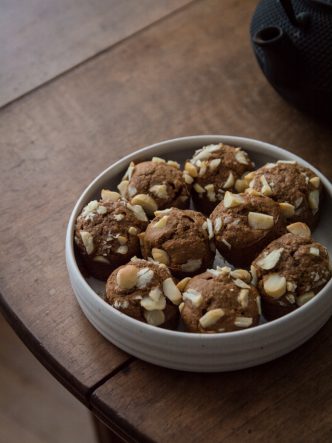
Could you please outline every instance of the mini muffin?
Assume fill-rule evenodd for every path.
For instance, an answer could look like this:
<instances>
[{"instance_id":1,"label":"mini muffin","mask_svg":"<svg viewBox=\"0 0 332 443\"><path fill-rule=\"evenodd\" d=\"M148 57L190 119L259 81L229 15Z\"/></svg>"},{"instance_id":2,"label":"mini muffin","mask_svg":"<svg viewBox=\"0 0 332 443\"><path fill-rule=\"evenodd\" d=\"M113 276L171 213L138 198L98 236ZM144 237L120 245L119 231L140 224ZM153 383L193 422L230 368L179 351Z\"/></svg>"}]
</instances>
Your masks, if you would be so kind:
<instances>
[{"instance_id":1,"label":"mini muffin","mask_svg":"<svg viewBox=\"0 0 332 443\"><path fill-rule=\"evenodd\" d=\"M102 199L100 201L94 200L84 207L76 221L74 237L78 252L82 259L88 272L93 276L99 279L106 280L112 271L116 267L129 261L131 257L140 253L140 248L138 234L145 230L148 223L148 219L142 207L138 205L132 205L120 197L120 194L107 190L103 190L101 194Z\"/></svg>"},{"instance_id":2,"label":"mini muffin","mask_svg":"<svg viewBox=\"0 0 332 443\"><path fill-rule=\"evenodd\" d=\"M254 165L245 151L238 147L234 147L222 143L206 146L201 149L196 151L192 159L185 163L184 177L187 183L193 186L192 194L195 205L204 214L208 215L223 198L226 191L241 192L247 187L247 183L241 179L242 176L253 169Z\"/></svg>"},{"instance_id":3,"label":"mini muffin","mask_svg":"<svg viewBox=\"0 0 332 443\"><path fill-rule=\"evenodd\" d=\"M118 268L110 275L107 281L105 298L108 303L116 309L131 317L154 326L160 326L170 328L176 328L178 319L178 306L182 299L181 293L175 284L168 269L165 265L154 263L134 257L129 263Z\"/></svg>"},{"instance_id":4,"label":"mini muffin","mask_svg":"<svg viewBox=\"0 0 332 443\"><path fill-rule=\"evenodd\" d=\"M249 193L233 194L227 190L223 201L215 208L210 217L213 225L216 246L222 256L235 266L248 266L264 247L273 240L286 232L285 225L285 220L282 214L279 204L267 197L256 192Z\"/></svg>"},{"instance_id":5,"label":"mini muffin","mask_svg":"<svg viewBox=\"0 0 332 443\"><path fill-rule=\"evenodd\" d=\"M181 317L187 330L191 332L210 333L227 332L246 329L255 326L259 323L260 315L260 297L256 288L250 283L251 279L251 275L248 271L241 269L232 271L227 266L216 270L212 269L194 277L188 282L183 293L183 302L180 306Z\"/></svg>"},{"instance_id":6,"label":"mini muffin","mask_svg":"<svg viewBox=\"0 0 332 443\"><path fill-rule=\"evenodd\" d=\"M255 171L248 174L244 177L249 182L249 187L258 191L284 205L289 222L293 222L300 221L306 223L309 227L313 227L317 221L322 187L319 178L309 169L300 165L294 161L279 161L275 163L269 163Z\"/></svg>"},{"instance_id":7,"label":"mini muffin","mask_svg":"<svg viewBox=\"0 0 332 443\"><path fill-rule=\"evenodd\" d=\"M142 256L147 259L150 258L167 265L172 273L177 276L187 276L201 272L213 264L215 253L215 246L213 240L213 233L211 221L198 212L190 210L183 210L175 208L171 208L163 211L157 211L156 216L150 223L147 228L146 232L140 235Z\"/></svg>"},{"instance_id":8,"label":"mini muffin","mask_svg":"<svg viewBox=\"0 0 332 443\"><path fill-rule=\"evenodd\" d=\"M288 233L270 243L252 264L251 270L257 281L257 287L262 297L262 307L264 316L270 320L280 317L294 310L314 297L325 285L331 276L331 272L328 253L325 247L312 239L309 227L301 222L297 222L288 226Z\"/></svg>"},{"instance_id":9,"label":"mini muffin","mask_svg":"<svg viewBox=\"0 0 332 443\"><path fill-rule=\"evenodd\" d=\"M172 207L185 208L189 207L190 197L189 189L182 175L179 163L172 161L166 161L155 156L151 161L146 161L135 165L132 161L118 188L122 196L129 200L133 204L137 204L142 206L149 217L153 217L156 210L169 208Z\"/></svg>"}]
</instances>

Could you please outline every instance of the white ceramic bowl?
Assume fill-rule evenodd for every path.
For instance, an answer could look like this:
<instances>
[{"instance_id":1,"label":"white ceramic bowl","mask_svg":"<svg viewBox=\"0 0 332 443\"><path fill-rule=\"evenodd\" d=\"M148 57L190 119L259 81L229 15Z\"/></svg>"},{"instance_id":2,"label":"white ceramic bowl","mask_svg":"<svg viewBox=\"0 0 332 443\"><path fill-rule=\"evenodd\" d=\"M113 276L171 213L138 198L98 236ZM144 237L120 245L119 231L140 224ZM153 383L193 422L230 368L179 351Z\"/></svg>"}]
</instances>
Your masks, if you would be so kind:
<instances>
[{"instance_id":1,"label":"white ceramic bowl","mask_svg":"<svg viewBox=\"0 0 332 443\"><path fill-rule=\"evenodd\" d=\"M332 223L332 187L329 181L317 170L300 158L285 150L260 141L239 137L211 135L180 138L155 144L137 151L125 157L102 172L85 190L76 204L69 221L66 240L66 260L71 283L77 299L85 315L97 330L111 342L128 353L141 359L165 367L188 371L211 372L235 370L260 364L281 356L301 345L320 329L332 314L332 279L319 294L302 307L279 319L258 326L251 329L222 334L196 334L167 330L151 326L133 319L119 312L104 301L97 293L95 283L90 283L81 275L75 259L73 245L73 235L75 220L84 205L93 199L97 198L102 188L115 188L130 161L138 162L157 156L182 162L193 155L194 150L205 145L221 142L243 147L247 151L258 166L270 161L275 161L279 159L294 160L312 169L321 179L327 194L321 213L321 218L318 229L314 232L314 238L323 243L332 253L332 236L330 235Z\"/></svg>"}]
</instances>

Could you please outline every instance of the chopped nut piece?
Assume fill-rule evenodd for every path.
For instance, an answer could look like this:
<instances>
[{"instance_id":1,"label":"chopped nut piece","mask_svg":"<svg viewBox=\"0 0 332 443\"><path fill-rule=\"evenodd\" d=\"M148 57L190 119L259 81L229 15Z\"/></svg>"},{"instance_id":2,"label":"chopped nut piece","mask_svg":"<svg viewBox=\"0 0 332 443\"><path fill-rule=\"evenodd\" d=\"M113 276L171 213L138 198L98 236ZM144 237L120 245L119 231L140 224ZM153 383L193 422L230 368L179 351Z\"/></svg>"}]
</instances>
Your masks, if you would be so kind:
<instances>
[{"instance_id":1,"label":"chopped nut piece","mask_svg":"<svg viewBox=\"0 0 332 443\"><path fill-rule=\"evenodd\" d=\"M209 167L211 171L213 171L220 165L221 161L221 159L214 159L210 161L209 162Z\"/></svg>"},{"instance_id":2,"label":"chopped nut piece","mask_svg":"<svg viewBox=\"0 0 332 443\"><path fill-rule=\"evenodd\" d=\"M180 291L175 284L172 278L170 277L163 281L163 291L166 297L173 303L177 305L182 301L182 296Z\"/></svg>"},{"instance_id":3,"label":"chopped nut piece","mask_svg":"<svg viewBox=\"0 0 332 443\"><path fill-rule=\"evenodd\" d=\"M319 190L314 190L309 193L308 202L309 200L309 205L312 210L314 210L318 209L319 205Z\"/></svg>"},{"instance_id":4,"label":"chopped nut piece","mask_svg":"<svg viewBox=\"0 0 332 443\"><path fill-rule=\"evenodd\" d=\"M249 283L251 279L251 275L250 274L247 270L243 269L236 269L230 272L230 276L235 279L240 279L248 283Z\"/></svg>"},{"instance_id":5,"label":"chopped nut piece","mask_svg":"<svg viewBox=\"0 0 332 443\"><path fill-rule=\"evenodd\" d=\"M261 193L266 196L270 196L272 194L272 190L266 179L266 178L263 174L260 178L260 180L262 184Z\"/></svg>"},{"instance_id":6,"label":"chopped nut piece","mask_svg":"<svg viewBox=\"0 0 332 443\"><path fill-rule=\"evenodd\" d=\"M131 235L137 235L137 232L138 234L137 228L136 228L132 226L130 228L129 226L128 233Z\"/></svg>"},{"instance_id":7,"label":"chopped nut piece","mask_svg":"<svg viewBox=\"0 0 332 443\"><path fill-rule=\"evenodd\" d=\"M209 184L204 187L205 188L207 192L214 192L214 186L213 184Z\"/></svg>"},{"instance_id":8,"label":"chopped nut piece","mask_svg":"<svg viewBox=\"0 0 332 443\"><path fill-rule=\"evenodd\" d=\"M247 308L249 299L248 297L249 293L249 289L241 289L239 294L237 298L238 302L241 304L242 308Z\"/></svg>"},{"instance_id":9,"label":"chopped nut piece","mask_svg":"<svg viewBox=\"0 0 332 443\"><path fill-rule=\"evenodd\" d=\"M165 321L165 315L163 311L161 310L155 310L151 311L144 311L144 316L146 320L147 323L154 326L158 326L164 323Z\"/></svg>"},{"instance_id":10,"label":"chopped nut piece","mask_svg":"<svg viewBox=\"0 0 332 443\"><path fill-rule=\"evenodd\" d=\"M297 288L297 284L295 282L287 281L286 287L288 292L295 292L296 288Z\"/></svg>"},{"instance_id":11,"label":"chopped nut piece","mask_svg":"<svg viewBox=\"0 0 332 443\"><path fill-rule=\"evenodd\" d=\"M128 186L129 182L128 180L123 180L117 187L120 192L121 196L125 196Z\"/></svg>"},{"instance_id":12,"label":"chopped nut piece","mask_svg":"<svg viewBox=\"0 0 332 443\"><path fill-rule=\"evenodd\" d=\"M228 191L226 191L223 202L225 208L230 208L235 207L243 203L244 201L242 197L238 194L234 194Z\"/></svg>"},{"instance_id":13,"label":"chopped nut piece","mask_svg":"<svg viewBox=\"0 0 332 443\"><path fill-rule=\"evenodd\" d=\"M180 169L180 164L177 162L172 160L168 160L167 163L169 165L177 169Z\"/></svg>"},{"instance_id":14,"label":"chopped nut piece","mask_svg":"<svg viewBox=\"0 0 332 443\"><path fill-rule=\"evenodd\" d=\"M116 252L121 254L123 255L127 254L128 250L128 246L125 245L121 245L123 246L118 247L116 251Z\"/></svg>"},{"instance_id":15,"label":"chopped nut piece","mask_svg":"<svg viewBox=\"0 0 332 443\"><path fill-rule=\"evenodd\" d=\"M303 202L303 197L300 197L296 199L294 203L294 205L296 209L300 207Z\"/></svg>"},{"instance_id":16,"label":"chopped nut piece","mask_svg":"<svg viewBox=\"0 0 332 443\"><path fill-rule=\"evenodd\" d=\"M264 290L266 294L274 298L279 298L286 293L286 278L283 276L277 273L272 273L265 276L263 278L263 284Z\"/></svg>"},{"instance_id":17,"label":"chopped nut piece","mask_svg":"<svg viewBox=\"0 0 332 443\"><path fill-rule=\"evenodd\" d=\"M151 187L150 187L149 191L156 195L158 197L162 199L166 199L168 198L167 187L165 184L160 184L162 185L155 185Z\"/></svg>"},{"instance_id":18,"label":"chopped nut piece","mask_svg":"<svg viewBox=\"0 0 332 443\"><path fill-rule=\"evenodd\" d=\"M138 270L136 266L130 264L123 267L117 272L116 281L118 285L121 289L131 289L136 286L137 280L137 276Z\"/></svg>"},{"instance_id":19,"label":"chopped nut piece","mask_svg":"<svg viewBox=\"0 0 332 443\"><path fill-rule=\"evenodd\" d=\"M315 187L317 190L320 186L320 178L316 176L314 177L313 177L309 180L313 187Z\"/></svg>"},{"instance_id":20,"label":"chopped nut piece","mask_svg":"<svg viewBox=\"0 0 332 443\"><path fill-rule=\"evenodd\" d=\"M94 258L93 256L93 261L107 264L110 264L110 261L106 258L102 256L95 256Z\"/></svg>"},{"instance_id":21,"label":"chopped nut piece","mask_svg":"<svg viewBox=\"0 0 332 443\"><path fill-rule=\"evenodd\" d=\"M146 194L137 194L136 196L132 198L131 203L131 204L136 205L140 205L149 215L153 215L153 214L158 208L157 204L156 203L152 197Z\"/></svg>"},{"instance_id":22,"label":"chopped nut piece","mask_svg":"<svg viewBox=\"0 0 332 443\"><path fill-rule=\"evenodd\" d=\"M120 221L124 219L124 215L122 214L116 214L115 213L114 218L116 221Z\"/></svg>"},{"instance_id":23,"label":"chopped nut piece","mask_svg":"<svg viewBox=\"0 0 332 443\"><path fill-rule=\"evenodd\" d=\"M251 277L252 275L251 284L255 286L257 285L257 271L255 267L256 266L251 265L250 269Z\"/></svg>"},{"instance_id":24,"label":"chopped nut piece","mask_svg":"<svg viewBox=\"0 0 332 443\"><path fill-rule=\"evenodd\" d=\"M126 244L128 241L127 237L123 236L121 236L121 235L117 237L118 242L122 245Z\"/></svg>"},{"instance_id":25,"label":"chopped nut piece","mask_svg":"<svg viewBox=\"0 0 332 443\"><path fill-rule=\"evenodd\" d=\"M160 216L166 214L167 214L173 209L171 208L167 208L167 209L155 211L154 215L156 216Z\"/></svg>"},{"instance_id":26,"label":"chopped nut piece","mask_svg":"<svg viewBox=\"0 0 332 443\"><path fill-rule=\"evenodd\" d=\"M250 317L236 317L234 323L234 325L240 328L246 328L251 326L253 321L254 320Z\"/></svg>"},{"instance_id":27,"label":"chopped nut piece","mask_svg":"<svg viewBox=\"0 0 332 443\"><path fill-rule=\"evenodd\" d=\"M201 267L202 263L202 260L200 259L189 259L186 263L182 264L181 267L182 271L187 272L192 272L197 270Z\"/></svg>"},{"instance_id":28,"label":"chopped nut piece","mask_svg":"<svg viewBox=\"0 0 332 443\"><path fill-rule=\"evenodd\" d=\"M191 289L189 289L183 293L183 300L190 300L192 304L196 307L198 307L202 304L203 300L202 294L200 292L190 288Z\"/></svg>"},{"instance_id":29,"label":"chopped nut piece","mask_svg":"<svg viewBox=\"0 0 332 443\"><path fill-rule=\"evenodd\" d=\"M194 187L195 191L200 194L201 194L206 192L204 188L197 183L195 183L193 187Z\"/></svg>"},{"instance_id":30,"label":"chopped nut piece","mask_svg":"<svg viewBox=\"0 0 332 443\"><path fill-rule=\"evenodd\" d=\"M147 267L140 269L137 274L138 277L137 282L136 284L137 288L142 289L146 287L151 281L154 275L154 271Z\"/></svg>"},{"instance_id":31,"label":"chopped nut piece","mask_svg":"<svg viewBox=\"0 0 332 443\"><path fill-rule=\"evenodd\" d=\"M225 189L232 187L234 184L234 176L232 172L229 172L228 178L227 179L223 186L224 190Z\"/></svg>"},{"instance_id":32,"label":"chopped nut piece","mask_svg":"<svg viewBox=\"0 0 332 443\"><path fill-rule=\"evenodd\" d=\"M168 265L170 261L167 252L161 249L157 248L152 248L152 251L151 251L153 259L160 263L162 263L166 265Z\"/></svg>"},{"instance_id":33,"label":"chopped nut piece","mask_svg":"<svg viewBox=\"0 0 332 443\"><path fill-rule=\"evenodd\" d=\"M250 172L245 175L244 176L243 178L248 182L254 179L255 175L255 173L256 172L252 171Z\"/></svg>"},{"instance_id":34,"label":"chopped nut piece","mask_svg":"<svg viewBox=\"0 0 332 443\"><path fill-rule=\"evenodd\" d=\"M295 296L292 294L286 294L285 297L287 301L291 304L295 304L296 300L295 301Z\"/></svg>"},{"instance_id":35,"label":"chopped nut piece","mask_svg":"<svg viewBox=\"0 0 332 443\"><path fill-rule=\"evenodd\" d=\"M99 205L96 211L97 213L102 215L107 213L107 208L105 206L101 205Z\"/></svg>"},{"instance_id":36,"label":"chopped nut piece","mask_svg":"<svg viewBox=\"0 0 332 443\"><path fill-rule=\"evenodd\" d=\"M186 184L192 184L194 180L192 176L190 176L185 170L183 173L183 177L185 181Z\"/></svg>"},{"instance_id":37,"label":"chopped nut piece","mask_svg":"<svg viewBox=\"0 0 332 443\"><path fill-rule=\"evenodd\" d=\"M212 152L215 152L221 149L223 145L221 144L217 144L213 145L209 145L204 147L196 152L194 158L195 161L200 160L205 160L209 158Z\"/></svg>"},{"instance_id":38,"label":"chopped nut piece","mask_svg":"<svg viewBox=\"0 0 332 443\"><path fill-rule=\"evenodd\" d=\"M293 160L279 160L278 159L277 164L291 164L295 165L297 162Z\"/></svg>"},{"instance_id":39,"label":"chopped nut piece","mask_svg":"<svg viewBox=\"0 0 332 443\"><path fill-rule=\"evenodd\" d=\"M250 289L250 286L242 280L240 278L236 278L234 281L234 284L239 287L242 288L246 289Z\"/></svg>"},{"instance_id":40,"label":"chopped nut piece","mask_svg":"<svg viewBox=\"0 0 332 443\"><path fill-rule=\"evenodd\" d=\"M197 177L198 173L197 169L192 163L188 162L186 162L185 167L185 171L187 171L190 176L194 178Z\"/></svg>"},{"instance_id":41,"label":"chopped nut piece","mask_svg":"<svg viewBox=\"0 0 332 443\"><path fill-rule=\"evenodd\" d=\"M157 301L162 297L163 297L162 291L157 287L151 289L149 293L149 297L154 300Z\"/></svg>"},{"instance_id":42,"label":"chopped nut piece","mask_svg":"<svg viewBox=\"0 0 332 443\"><path fill-rule=\"evenodd\" d=\"M207 161L203 161L201 164L200 169L198 174L200 177L204 176L207 170L208 163Z\"/></svg>"},{"instance_id":43,"label":"chopped nut piece","mask_svg":"<svg viewBox=\"0 0 332 443\"><path fill-rule=\"evenodd\" d=\"M169 217L169 216L166 215L164 216L156 222L153 224L153 228L158 228L160 229L165 227L167 223L167 221Z\"/></svg>"},{"instance_id":44,"label":"chopped nut piece","mask_svg":"<svg viewBox=\"0 0 332 443\"><path fill-rule=\"evenodd\" d=\"M249 212L248 217L248 225L254 229L264 230L273 228L274 222L273 216L261 213L253 212Z\"/></svg>"},{"instance_id":45,"label":"chopped nut piece","mask_svg":"<svg viewBox=\"0 0 332 443\"><path fill-rule=\"evenodd\" d=\"M145 213L143 208L139 205L132 205L129 203L127 203L127 208L133 212L138 220L143 221L148 221L148 219Z\"/></svg>"},{"instance_id":46,"label":"chopped nut piece","mask_svg":"<svg viewBox=\"0 0 332 443\"><path fill-rule=\"evenodd\" d=\"M166 160L162 158L158 157L155 156L154 158L153 156L151 161L157 163L166 163Z\"/></svg>"},{"instance_id":47,"label":"chopped nut piece","mask_svg":"<svg viewBox=\"0 0 332 443\"><path fill-rule=\"evenodd\" d=\"M145 309L148 311L158 310L162 310L165 309L166 305L166 301L165 297L161 297L157 300L155 300L151 298L148 296L149 297L145 297L140 301L140 305Z\"/></svg>"},{"instance_id":48,"label":"chopped nut piece","mask_svg":"<svg viewBox=\"0 0 332 443\"><path fill-rule=\"evenodd\" d=\"M191 277L186 277L184 278L177 283L177 288L182 292L183 292L191 279Z\"/></svg>"},{"instance_id":49,"label":"chopped nut piece","mask_svg":"<svg viewBox=\"0 0 332 443\"><path fill-rule=\"evenodd\" d=\"M245 191L246 190L248 186L248 182L246 180L242 179L237 179L235 182L235 187L236 191L240 193Z\"/></svg>"},{"instance_id":50,"label":"chopped nut piece","mask_svg":"<svg viewBox=\"0 0 332 443\"><path fill-rule=\"evenodd\" d=\"M116 201L121 197L119 193L117 192L112 191L105 189L104 188L101 192L101 199L105 201Z\"/></svg>"},{"instance_id":51,"label":"chopped nut piece","mask_svg":"<svg viewBox=\"0 0 332 443\"><path fill-rule=\"evenodd\" d=\"M131 162L124 176L123 175L123 180L129 180L130 182L132 175L133 171L135 167L135 166L134 162Z\"/></svg>"},{"instance_id":52,"label":"chopped nut piece","mask_svg":"<svg viewBox=\"0 0 332 443\"><path fill-rule=\"evenodd\" d=\"M211 220L208 217L206 221L207 223L207 228L209 239L211 240L214 236L213 228Z\"/></svg>"},{"instance_id":53,"label":"chopped nut piece","mask_svg":"<svg viewBox=\"0 0 332 443\"><path fill-rule=\"evenodd\" d=\"M283 250L284 252L284 248L280 248L272 251L267 255L256 262L257 265L261 268L265 270L270 270L274 268L280 260Z\"/></svg>"},{"instance_id":54,"label":"chopped nut piece","mask_svg":"<svg viewBox=\"0 0 332 443\"><path fill-rule=\"evenodd\" d=\"M241 150L235 154L235 157L236 161L242 164L248 165L249 164L247 156L245 152Z\"/></svg>"},{"instance_id":55,"label":"chopped nut piece","mask_svg":"<svg viewBox=\"0 0 332 443\"><path fill-rule=\"evenodd\" d=\"M225 244L226 247L230 250L231 250L232 246L226 239L221 239L221 242Z\"/></svg>"},{"instance_id":56,"label":"chopped nut piece","mask_svg":"<svg viewBox=\"0 0 332 443\"><path fill-rule=\"evenodd\" d=\"M183 302L181 303L180 303L179 307L178 305L179 311L181 313L184 307L184 302Z\"/></svg>"},{"instance_id":57,"label":"chopped nut piece","mask_svg":"<svg viewBox=\"0 0 332 443\"><path fill-rule=\"evenodd\" d=\"M218 233L220 230L222 226L222 221L221 217L217 217L214 222L214 227L215 233Z\"/></svg>"},{"instance_id":58,"label":"chopped nut piece","mask_svg":"<svg viewBox=\"0 0 332 443\"><path fill-rule=\"evenodd\" d=\"M224 310L220 308L216 309L214 309L207 312L199 319L199 322L202 328L207 328L214 325L216 323L225 315Z\"/></svg>"},{"instance_id":59,"label":"chopped nut piece","mask_svg":"<svg viewBox=\"0 0 332 443\"><path fill-rule=\"evenodd\" d=\"M309 247L311 248L309 250L310 254L317 256L321 255L320 254L320 250L318 248L314 247Z\"/></svg>"},{"instance_id":60,"label":"chopped nut piece","mask_svg":"<svg viewBox=\"0 0 332 443\"><path fill-rule=\"evenodd\" d=\"M286 202L281 202L283 203L279 203L279 206L282 213L286 218L294 216L295 212L295 208L293 205Z\"/></svg>"},{"instance_id":61,"label":"chopped nut piece","mask_svg":"<svg viewBox=\"0 0 332 443\"><path fill-rule=\"evenodd\" d=\"M312 291L310 291L308 292L303 294L297 297L297 298L296 302L298 306L302 306L303 305L313 298L315 295L316 294Z\"/></svg>"},{"instance_id":62,"label":"chopped nut piece","mask_svg":"<svg viewBox=\"0 0 332 443\"><path fill-rule=\"evenodd\" d=\"M308 226L305 224L301 222L296 222L287 226L287 230L291 233L302 237L309 238L311 237L311 232Z\"/></svg>"},{"instance_id":63,"label":"chopped nut piece","mask_svg":"<svg viewBox=\"0 0 332 443\"><path fill-rule=\"evenodd\" d=\"M246 194L248 194L256 196L260 196L263 194L261 193L260 192L256 190L251 188L247 188L245 191Z\"/></svg>"},{"instance_id":64,"label":"chopped nut piece","mask_svg":"<svg viewBox=\"0 0 332 443\"><path fill-rule=\"evenodd\" d=\"M88 255L92 254L94 250L94 246L93 237L88 231L85 231L81 230L80 233L81 238L85 248Z\"/></svg>"}]
</instances>

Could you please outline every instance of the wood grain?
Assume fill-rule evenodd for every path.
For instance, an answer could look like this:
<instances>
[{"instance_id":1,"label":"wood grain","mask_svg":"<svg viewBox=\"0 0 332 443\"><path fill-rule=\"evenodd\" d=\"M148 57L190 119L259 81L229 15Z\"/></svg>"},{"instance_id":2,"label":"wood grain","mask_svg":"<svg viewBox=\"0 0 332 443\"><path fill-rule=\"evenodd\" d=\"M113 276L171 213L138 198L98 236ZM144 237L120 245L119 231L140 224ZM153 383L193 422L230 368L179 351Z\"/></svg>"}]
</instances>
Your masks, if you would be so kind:
<instances>
[{"instance_id":1,"label":"wood grain","mask_svg":"<svg viewBox=\"0 0 332 443\"><path fill-rule=\"evenodd\" d=\"M2 44L0 55L0 106L18 97L100 52L186 4L191 0L96 0L92 2L88 0L6 0L1 2L0 29L0 40Z\"/></svg>"},{"instance_id":2,"label":"wood grain","mask_svg":"<svg viewBox=\"0 0 332 443\"><path fill-rule=\"evenodd\" d=\"M86 396L104 376L120 369L127 357L100 337L83 317L72 295L64 264L64 238L66 222L74 202L85 187L100 171L126 153L148 144L182 135L218 133L253 137L285 147L309 160L328 176L332 177L331 129L313 121L284 102L267 83L257 67L248 38L248 25L256 1L207 0L190 4L184 9L125 41L0 111L0 185L2 190L0 241L0 287L3 297L1 307L28 345L67 387ZM210 414L206 423L215 437L223 420L221 436L236 440L238 431L250 441L249 429L259 429L259 415L253 423L256 410L262 414L268 431L285 435L284 427L291 411L301 410L310 419L309 409L299 408L300 392L292 389L291 381L300 390L307 386L308 405L323 402L326 409L320 416L324 425L320 437L329 437L331 405L318 380L323 380L327 394L332 389L329 380L330 365L327 350L330 342L320 334L309 346L305 361L301 360L301 350L275 363L243 372L212 376L184 375L139 363L132 364L128 375L120 373L98 390L93 404L99 415L136 436L143 435L158 439L160 435L152 423L151 405L157 408L164 442L173 439L177 426L182 430L196 429L192 417L197 417L206 407ZM312 428L308 435L317 430L317 422L310 421ZM141 410L129 405L132 397L134 406L140 404ZM331 332L331 321L324 336ZM273 413L279 418L274 425ZM137 401L138 392L142 397L142 402ZM246 428L246 420L250 420L250 427ZM313 417L320 415L314 410Z\"/></svg>"},{"instance_id":3,"label":"wood grain","mask_svg":"<svg viewBox=\"0 0 332 443\"><path fill-rule=\"evenodd\" d=\"M105 419L107 417L109 425L116 423L124 427L139 441L155 441L159 443L180 441L185 435L188 442L199 443L203 441L225 443L246 442L250 443L281 442L330 442L332 435L332 386L330 377L332 362L329 352L332 344L332 322L328 323L315 337L292 353L275 361L255 368L220 374L195 374L163 369L141 362L135 362L103 385L93 395L92 400L93 410Z\"/></svg>"}]
</instances>

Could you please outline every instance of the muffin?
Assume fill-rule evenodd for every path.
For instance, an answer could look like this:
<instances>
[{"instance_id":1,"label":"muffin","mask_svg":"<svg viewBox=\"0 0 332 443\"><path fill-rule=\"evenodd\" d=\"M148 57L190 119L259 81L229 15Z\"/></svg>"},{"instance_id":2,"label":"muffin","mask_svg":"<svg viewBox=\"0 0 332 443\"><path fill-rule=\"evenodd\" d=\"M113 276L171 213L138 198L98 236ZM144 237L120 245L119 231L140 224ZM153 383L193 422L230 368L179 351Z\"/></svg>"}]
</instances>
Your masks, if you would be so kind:
<instances>
[{"instance_id":1,"label":"muffin","mask_svg":"<svg viewBox=\"0 0 332 443\"><path fill-rule=\"evenodd\" d=\"M223 257L233 265L245 267L250 265L252 261L266 245L279 236L286 232L285 221L280 205L268 197L256 192L235 194L227 191L222 202L215 208L210 217L214 230L216 247Z\"/></svg>"},{"instance_id":2,"label":"muffin","mask_svg":"<svg viewBox=\"0 0 332 443\"><path fill-rule=\"evenodd\" d=\"M142 207L138 205L132 205L121 197L118 193L107 190L103 190L101 194L101 201L94 200L84 207L81 213L77 218L75 228L75 242L78 253L82 259L87 270L91 275L99 279L106 280L112 271L117 267L129 261L132 256L140 254L140 247L138 235L145 230L148 224L148 219Z\"/></svg>"},{"instance_id":3,"label":"muffin","mask_svg":"<svg viewBox=\"0 0 332 443\"><path fill-rule=\"evenodd\" d=\"M168 328L176 328L178 319L178 306L182 299L181 293L175 284L168 269L165 265L153 263L145 260L134 257L130 262L114 270L107 280L105 299L111 306L125 314L135 319L149 324L155 326L160 326Z\"/></svg>"},{"instance_id":4,"label":"muffin","mask_svg":"<svg viewBox=\"0 0 332 443\"><path fill-rule=\"evenodd\" d=\"M120 194L133 204L137 204L142 206L149 217L153 217L156 210L161 210L172 207L183 208L189 207L190 198L189 189L184 179L180 170L180 166L177 162L171 161L166 162L165 160L155 157L151 161L147 161L136 164L132 162L118 187Z\"/></svg>"},{"instance_id":5,"label":"muffin","mask_svg":"<svg viewBox=\"0 0 332 443\"><path fill-rule=\"evenodd\" d=\"M203 273L192 278L186 285L183 294L183 303L179 306L181 317L186 328L189 332L204 333L214 333L227 332L246 329L255 326L259 323L260 315L260 297L256 288L250 283L251 279L251 275L248 271L241 269L232 271L227 267L211 269Z\"/></svg>"},{"instance_id":6,"label":"muffin","mask_svg":"<svg viewBox=\"0 0 332 443\"><path fill-rule=\"evenodd\" d=\"M264 316L270 320L280 317L296 309L314 297L325 285L331 276L331 271L328 253L325 247L312 239L309 227L301 222L297 222L288 226L288 233L270 243L254 261L252 265L251 270L257 280L257 287L262 297L262 308Z\"/></svg>"},{"instance_id":7,"label":"muffin","mask_svg":"<svg viewBox=\"0 0 332 443\"><path fill-rule=\"evenodd\" d=\"M145 233L140 234L141 245L141 249L143 257L155 260L168 266L173 275L183 277L199 273L211 266L213 262L215 254L215 246L213 240L213 233L211 221L198 212L190 210L183 210L175 208L171 208L163 211L157 211L156 216L149 224Z\"/></svg>"},{"instance_id":8,"label":"muffin","mask_svg":"<svg viewBox=\"0 0 332 443\"><path fill-rule=\"evenodd\" d=\"M309 169L300 165L295 161L285 161L281 160L274 163L269 163L258 169L246 175L245 178L249 183L249 187L260 192L287 207L287 217L289 223L299 221L305 223L311 228L317 223L322 187L319 178Z\"/></svg>"},{"instance_id":9,"label":"muffin","mask_svg":"<svg viewBox=\"0 0 332 443\"><path fill-rule=\"evenodd\" d=\"M192 159L185 163L184 177L187 183L192 185L192 194L195 205L204 214L209 215L214 208L223 198L226 191L237 192L241 192L247 187L247 183L242 179L242 176L253 169L254 164L250 159L247 153L238 147L234 147L222 143L206 146L196 151Z\"/></svg>"}]
</instances>

